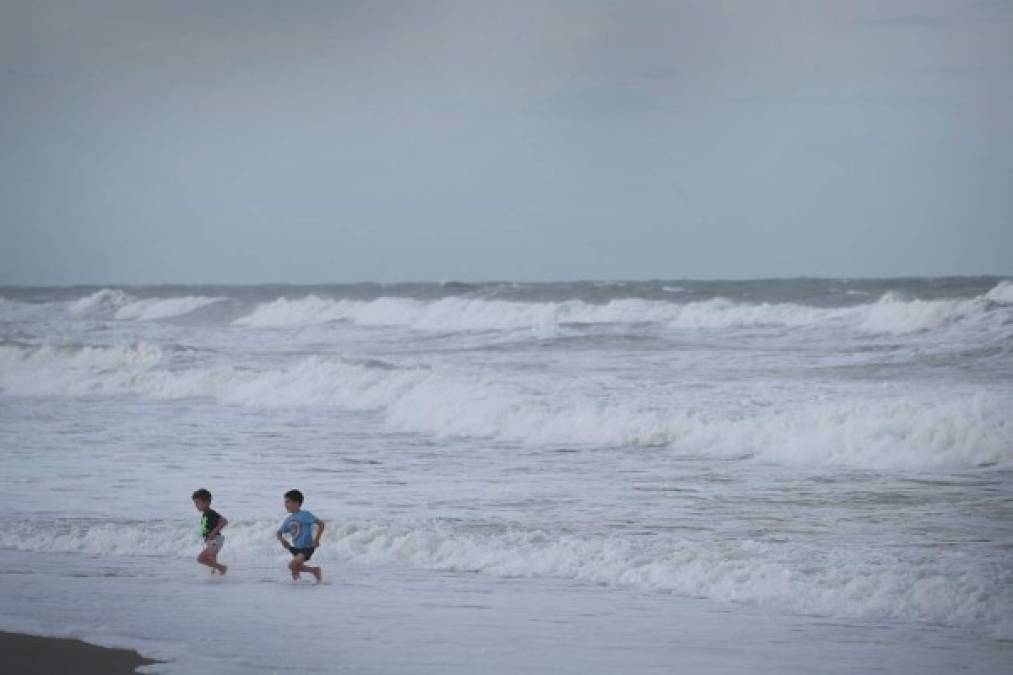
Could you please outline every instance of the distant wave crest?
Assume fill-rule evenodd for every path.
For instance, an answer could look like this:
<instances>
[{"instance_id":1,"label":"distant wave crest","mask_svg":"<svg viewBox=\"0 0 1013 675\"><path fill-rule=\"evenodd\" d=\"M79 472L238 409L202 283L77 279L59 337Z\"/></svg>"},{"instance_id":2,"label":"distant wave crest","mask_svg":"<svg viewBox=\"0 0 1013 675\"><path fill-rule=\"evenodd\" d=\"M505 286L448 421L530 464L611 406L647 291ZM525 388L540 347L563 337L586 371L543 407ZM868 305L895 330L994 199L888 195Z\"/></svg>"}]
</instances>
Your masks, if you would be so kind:
<instances>
[{"instance_id":1,"label":"distant wave crest","mask_svg":"<svg viewBox=\"0 0 1013 675\"><path fill-rule=\"evenodd\" d=\"M749 303L720 298L685 303L634 298L616 299L599 305L575 299L558 302L522 302L453 296L436 300L422 300L400 297L383 297L372 300L329 299L314 294L298 299L280 298L260 304L248 314L233 321L235 325L257 328L284 328L343 322L364 326L401 327L418 330L441 331L479 331L529 329L585 324L654 324L676 330L781 327L797 328L820 327L849 330L866 334L905 335L935 330L958 322L975 326L1006 326L1012 319L1009 305L1013 303L1013 284L1003 281L984 295L963 299L905 299L890 292L872 303L831 307L820 307L788 303Z\"/></svg>"},{"instance_id":2,"label":"distant wave crest","mask_svg":"<svg viewBox=\"0 0 1013 675\"><path fill-rule=\"evenodd\" d=\"M72 313L80 315L106 315L119 320L155 320L184 315L203 307L224 300L220 297L192 296L157 298L137 298L119 289L103 289L72 302L69 308Z\"/></svg>"},{"instance_id":3,"label":"distant wave crest","mask_svg":"<svg viewBox=\"0 0 1013 675\"><path fill-rule=\"evenodd\" d=\"M132 300L131 296L122 290L105 288L74 301L70 306L70 311L76 314L85 314L103 311L114 311Z\"/></svg>"},{"instance_id":4,"label":"distant wave crest","mask_svg":"<svg viewBox=\"0 0 1013 675\"><path fill-rule=\"evenodd\" d=\"M1013 304L1013 281L1004 280L999 283L985 295L987 299L998 303L1007 304Z\"/></svg>"}]
</instances>

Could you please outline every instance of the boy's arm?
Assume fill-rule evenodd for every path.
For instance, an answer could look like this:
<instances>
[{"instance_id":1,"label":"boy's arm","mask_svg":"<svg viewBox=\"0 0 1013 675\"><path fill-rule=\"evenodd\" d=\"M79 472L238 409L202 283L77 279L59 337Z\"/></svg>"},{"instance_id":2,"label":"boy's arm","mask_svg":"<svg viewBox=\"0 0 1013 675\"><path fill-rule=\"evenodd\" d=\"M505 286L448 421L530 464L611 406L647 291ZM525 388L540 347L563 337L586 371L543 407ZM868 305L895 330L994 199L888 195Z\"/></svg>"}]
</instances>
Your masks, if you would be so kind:
<instances>
[{"instance_id":1,"label":"boy's arm","mask_svg":"<svg viewBox=\"0 0 1013 675\"><path fill-rule=\"evenodd\" d=\"M320 539L325 528L325 524L324 521L318 519L316 523L317 529L315 537L313 543L313 548L319 547Z\"/></svg>"},{"instance_id":2,"label":"boy's arm","mask_svg":"<svg viewBox=\"0 0 1013 675\"><path fill-rule=\"evenodd\" d=\"M223 516L220 516L217 525L208 533L207 538L211 539L218 535L221 531L228 523L227 519Z\"/></svg>"},{"instance_id":3,"label":"boy's arm","mask_svg":"<svg viewBox=\"0 0 1013 675\"><path fill-rule=\"evenodd\" d=\"M276 536L278 540L285 549L289 550L290 547L288 543L281 532L276 532Z\"/></svg>"}]
</instances>

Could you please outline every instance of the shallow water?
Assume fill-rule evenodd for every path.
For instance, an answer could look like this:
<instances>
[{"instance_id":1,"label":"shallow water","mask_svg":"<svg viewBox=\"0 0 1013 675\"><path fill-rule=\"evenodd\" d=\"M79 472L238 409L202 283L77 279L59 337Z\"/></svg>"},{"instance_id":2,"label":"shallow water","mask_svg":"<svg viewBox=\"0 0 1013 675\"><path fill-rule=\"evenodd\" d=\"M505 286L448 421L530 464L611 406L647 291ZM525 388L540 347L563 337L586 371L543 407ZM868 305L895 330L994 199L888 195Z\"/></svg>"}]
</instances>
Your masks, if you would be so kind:
<instances>
[{"instance_id":1,"label":"shallow water","mask_svg":"<svg viewBox=\"0 0 1013 675\"><path fill-rule=\"evenodd\" d=\"M10 602L0 613L0 627L73 636L106 646L129 646L168 663L143 669L148 672L233 674L291 672L388 674L399 673L691 673L959 673L1009 673L1013 643L972 638L959 631L905 624L853 621L773 614L764 610L664 594L546 579L507 579L471 574L427 572L394 567L343 566L323 586L295 585L277 575L278 567L237 560L231 577L224 579L200 575L185 561L126 557L109 560L70 554L35 555L0 551L0 594Z\"/></svg>"}]
</instances>

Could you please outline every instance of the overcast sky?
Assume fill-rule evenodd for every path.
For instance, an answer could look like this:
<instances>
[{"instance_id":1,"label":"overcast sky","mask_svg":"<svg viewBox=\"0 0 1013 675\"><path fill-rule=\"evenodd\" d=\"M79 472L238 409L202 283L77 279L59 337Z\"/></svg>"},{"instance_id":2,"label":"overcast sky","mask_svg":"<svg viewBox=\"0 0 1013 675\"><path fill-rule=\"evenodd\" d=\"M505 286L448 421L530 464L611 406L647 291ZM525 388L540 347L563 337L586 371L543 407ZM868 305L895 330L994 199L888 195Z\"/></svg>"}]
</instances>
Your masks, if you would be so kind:
<instances>
[{"instance_id":1,"label":"overcast sky","mask_svg":"<svg viewBox=\"0 0 1013 675\"><path fill-rule=\"evenodd\" d=\"M1013 273L1013 1L981 1L487 2L45 2L0 2L0 284L396 281L400 280L726 278L789 276L881 276Z\"/></svg>"}]
</instances>

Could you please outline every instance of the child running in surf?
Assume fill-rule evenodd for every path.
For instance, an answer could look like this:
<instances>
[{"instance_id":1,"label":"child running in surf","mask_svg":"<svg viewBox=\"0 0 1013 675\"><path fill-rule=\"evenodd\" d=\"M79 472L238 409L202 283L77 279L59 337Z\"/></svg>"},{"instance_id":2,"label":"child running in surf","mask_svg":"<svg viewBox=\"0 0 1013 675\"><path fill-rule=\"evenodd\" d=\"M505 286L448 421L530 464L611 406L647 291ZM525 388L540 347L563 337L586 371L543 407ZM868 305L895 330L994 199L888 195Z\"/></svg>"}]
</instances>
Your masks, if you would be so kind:
<instances>
[{"instance_id":1,"label":"child running in surf","mask_svg":"<svg viewBox=\"0 0 1013 675\"><path fill-rule=\"evenodd\" d=\"M309 566L305 564L312 556L320 541L325 525L310 512L302 509L304 498L300 490L290 490L284 494L284 507L289 514L282 523L276 534L278 540L286 550L294 556L288 567L294 580L299 581L301 572L307 572L313 575L319 584L322 580L322 571L320 567ZM291 539L291 545L285 538L286 533ZM315 536L313 532L314 523L317 527Z\"/></svg>"},{"instance_id":2,"label":"child running in surf","mask_svg":"<svg viewBox=\"0 0 1013 675\"><path fill-rule=\"evenodd\" d=\"M228 566L217 562L217 556L224 543L224 537L220 532L228 523L227 519L209 507L213 496L207 489L202 488L195 491L192 495L192 499L197 510L202 513L200 521L200 530L204 543L204 548L195 560L200 563L211 568L211 574L218 572L223 575L227 572Z\"/></svg>"}]
</instances>

